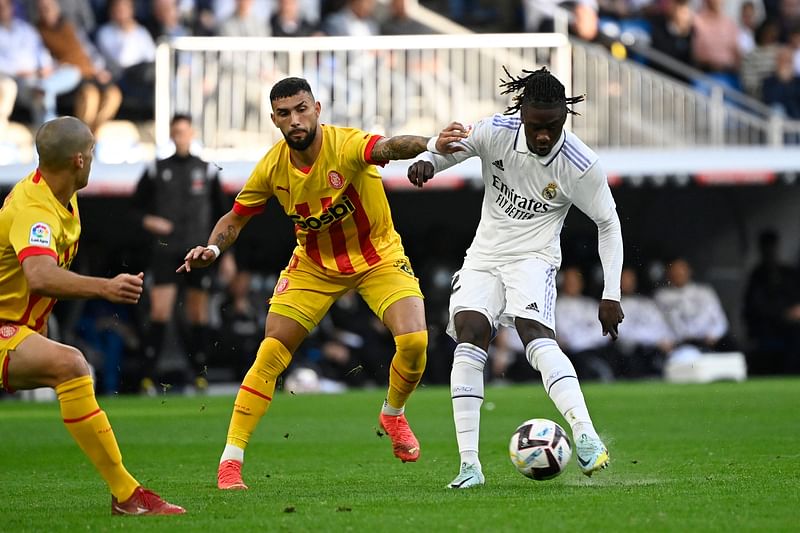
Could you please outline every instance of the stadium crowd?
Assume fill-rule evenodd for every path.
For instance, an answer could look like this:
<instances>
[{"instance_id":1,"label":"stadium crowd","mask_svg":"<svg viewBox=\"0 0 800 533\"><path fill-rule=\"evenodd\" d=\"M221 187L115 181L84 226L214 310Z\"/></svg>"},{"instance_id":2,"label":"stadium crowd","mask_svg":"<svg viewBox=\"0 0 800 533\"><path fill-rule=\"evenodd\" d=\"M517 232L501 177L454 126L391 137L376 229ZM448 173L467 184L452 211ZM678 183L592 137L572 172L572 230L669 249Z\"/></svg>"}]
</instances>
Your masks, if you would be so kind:
<instances>
[{"instance_id":1,"label":"stadium crowd","mask_svg":"<svg viewBox=\"0 0 800 533\"><path fill-rule=\"evenodd\" d=\"M215 36L299 36L405 34L430 32L430 28L406 15L406 0L274 0L0 0L0 145L10 119L33 129L58 114L74 114L100 136L104 124L115 118L149 122L153 116L155 45L161 39L188 35ZM623 277L623 307L628 315L617 344L600 335L596 316L598 288L597 265L561 269L558 314L564 335L558 341L586 380L659 376L665 359L682 345L715 352L737 348L747 352L751 369L764 373L800 371L800 289L796 270L780 263L774 252L775 233L762 237L763 258L747 289L748 339L730 339L726 314L710 287L692 281L690 264L677 258L660 269L628 269ZM635 46L649 46L781 110L789 118L800 119L800 3L796 0L739 1L735 14L720 0L582 0L572 3L571 30L578 38L607 43L633 35ZM99 375L100 392L139 391L145 367L150 320L147 293L144 304L133 308L105 302L66 303L56 308L52 334L82 347ZM208 380L238 381L245 373L262 336L266 305L278 272L254 271L248 262L248 242L233 251L239 266L218 272L208 287L211 348L206 356ZM393 344L391 335L356 295L343 297L298 352L292 367L313 368L326 387L384 386ZM413 255L426 299L430 335L427 383L447 383L454 344L444 331L450 282L464 248L444 256ZM420 1L479 31L542 31L552 27L555 1L526 0L498 5L470 0ZM496 381L535 379L512 332L501 329L491 350L490 378ZM138 248L103 257L85 253L76 267L101 272L115 261L148 271L150 242L143 237ZM185 353L192 338L190 322L182 312L175 314L163 341L174 355ZM192 386L187 363L170 357L161 362L161 383ZM707 303L687 306L695 297ZM433 248L455 247L453 243L440 243ZM780 299L780 309L769 304Z\"/></svg>"},{"instance_id":2,"label":"stadium crowd","mask_svg":"<svg viewBox=\"0 0 800 533\"><path fill-rule=\"evenodd\" d=\"M58 113L76 115L97 131L104 122L116 117L141 121L152 118L155 50L158 40L190 35L207 36L352 36L431 33L432 29L409 15L406 0L165 0L0 0L0 127L11 119L35 126ZM800 3L795 0L745 0L727 3L721 0L582 0L571 3L570 28L578 38L608 44L621 42L632 47L631 58L643 47L654 49L682 63L697 68L714 79L762 101L793 119L800 119ZM478 31L531 32L552 30L556 6L563 2L536 0L495 4L473 0L421 0L421 4L440 11ZM669 73L686 79L680 72L669 68Z\"/></svg>"}]
</instances>

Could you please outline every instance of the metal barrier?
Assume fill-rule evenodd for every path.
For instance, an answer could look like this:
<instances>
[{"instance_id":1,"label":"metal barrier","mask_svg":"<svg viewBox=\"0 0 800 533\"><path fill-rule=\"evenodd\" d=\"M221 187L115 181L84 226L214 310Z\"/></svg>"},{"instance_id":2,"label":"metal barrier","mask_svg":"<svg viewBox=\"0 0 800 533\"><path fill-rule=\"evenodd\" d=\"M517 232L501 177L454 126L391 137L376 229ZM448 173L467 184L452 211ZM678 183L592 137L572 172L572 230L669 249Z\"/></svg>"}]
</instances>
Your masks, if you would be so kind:
<instances>
[{"instance_id":1,"label":"metal barrier","mask_svg":"<svg viewBox=\"0 0 800 533\"><path fill-rule=\"evenodd\" d=\"M275 82L287 76L305 76L322 105L322 121L386 134L409 133L432 135L452 120L471 120L505 110L510 99L501 95L498 86L504 64L513 73L547 64L569 86L571 78L570 44L567 38L559 34L471 34L464 35L382 36L363 38L341 37L309 38L181 38L160 44L157 52L156 143L162 145L168 143L168 124L171 114L178 111L192 113L205 147L217 157L253 159L281 135L270 121L269 91Z\"/></svg>"},{"instance_id":2,"label":"metal barrier","mask_svg":"<svg viewBox=\"0 0 800 533\"><path fill-rule=\"evenodd\" d=\"M278 80L289 75L306 77L323 107L322 121L386 134L411 133L431 135L452 120L470 121L505 110L511 99L498 93L503 64L513 73L547 64L566 85L568 94L587 94L587 101L575 109L581 113L569 126L590 145L597 147L664 147L746 145L779 145L798 142L800 122L785 120L761 103L701 78L692 86L666 76L638 62L617 60L604 48L570 41L563 34L463 34L453 35L299 38L181 38L159 44L157 55L156 144L167 144L169 116L176 111L192 113L207 152L220 159L256 159L281 135L270 121L269 89Z\"/></svg>"},{"instance_id":3,"label":"metal barrier","mask_svg":"<svg viewBox=\"0 0 800 533\"><path fill-rule=\"evenodd\" d=\"M798 144L800 121L785 120L780 114L761 102L716 82L703 73L652 49L638 48L633 51L639 61L618 61L604 47L573 43L573 87L576 92L589 94L584 109L585 118L574 120L573 130L591 145L606 147L683 147L739 145L768 145L777 146L787 143ZM659 66L689 80L685 84L650 68L640 61Z\"/></svg>"}]
</instances>

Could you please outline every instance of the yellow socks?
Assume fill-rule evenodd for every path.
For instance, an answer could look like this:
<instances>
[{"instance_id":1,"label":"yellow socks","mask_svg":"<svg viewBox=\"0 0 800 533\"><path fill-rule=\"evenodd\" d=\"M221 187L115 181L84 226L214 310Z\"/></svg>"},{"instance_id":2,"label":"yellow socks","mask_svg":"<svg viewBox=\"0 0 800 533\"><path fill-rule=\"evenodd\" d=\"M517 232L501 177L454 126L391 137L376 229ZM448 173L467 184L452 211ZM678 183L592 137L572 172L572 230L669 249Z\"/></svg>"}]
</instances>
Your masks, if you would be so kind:
<instances>
[{"instance_id":1,"label":"yellow socks","mask_svg":"<svg viewBox=\"0 0 800 533\"><path fill-rule=\"evenodd\" d=\"M120 501L125 501L130 498L139 483L129 474L122 464L120 450L105 412L101 410L96 400L91 376L87 375L69 380L55 387L65 425L83 451L89 458L108 484L113 495Z\"/></svg>"},{"instance_id":2,"label":"yellow socks","mask_svg":"<svg viewBox=\"0 0 800 533\"><path fill-rule=\"evenodd\" d=\"M389 380L389 388L386 402L390 408L397 409L403 408L409 396L415 389L423 374L426 363L426 353L428 336L426 331L418 331L394 337L396 345L396 352L391 362Z\"/></svg>"},{"instance_id":3,"label":"yellow socks","mask_svg":"<svg viewBox=\"0 0 800 533\"><path fill-rule=\"evenodd\" d=\"M243 450L246 446L261 417L265 414L272 400L277 379L290 363L292 356L285 346L275 338L267 337L262 342L257 353L256 360L245 377L236 398L227 437L227 444L235 446Z\"/></svg>"}]
</instances>

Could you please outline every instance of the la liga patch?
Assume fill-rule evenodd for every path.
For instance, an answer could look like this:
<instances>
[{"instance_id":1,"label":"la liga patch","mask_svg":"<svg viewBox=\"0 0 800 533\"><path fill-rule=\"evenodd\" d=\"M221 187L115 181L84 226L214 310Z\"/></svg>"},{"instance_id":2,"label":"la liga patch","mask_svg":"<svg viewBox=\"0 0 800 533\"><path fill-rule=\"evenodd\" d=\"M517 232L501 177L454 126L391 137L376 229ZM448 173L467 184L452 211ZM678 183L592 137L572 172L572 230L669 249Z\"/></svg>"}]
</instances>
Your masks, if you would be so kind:
<instances>
[{"instance_id":1,"label":"la liga patch","mask_svg":"<svg viewBox=\"0 0 800 533\"><path fill-rule=\"evenodd\" d=\"M51 237L52 233L48 224L41 222L37 222L31 226L29 237L29 244L37 246L45 246L49 247L51 243Z\"/></svg>"}]
</instances>

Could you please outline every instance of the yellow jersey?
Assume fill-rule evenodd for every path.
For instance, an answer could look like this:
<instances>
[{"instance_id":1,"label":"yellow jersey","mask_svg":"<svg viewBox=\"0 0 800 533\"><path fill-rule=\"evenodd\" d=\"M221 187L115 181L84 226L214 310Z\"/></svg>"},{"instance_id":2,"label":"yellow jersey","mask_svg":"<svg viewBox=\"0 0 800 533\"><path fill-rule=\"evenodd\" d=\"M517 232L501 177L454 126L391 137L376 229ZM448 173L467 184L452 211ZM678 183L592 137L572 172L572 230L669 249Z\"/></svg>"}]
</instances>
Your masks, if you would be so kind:
<instances>
[{"instance_id":1,"label":"yellow jersey","mask_svg":"<svg viewBox=\"0 0 800 533\"><path fill-rule=\"evenodd\" d=\"M15 185L6 198L0 212L0 323L9 323L28 326L35 331L42 332L57 299L31 293L21 263L28 257L36 255L48 255L54 258L60 267L68 270L77 251L81 227L76 195L72 196L68 209L58 201L37 169Z\"/></svg>"},{"instance_id":2,"label":"yellow jersey","mask_svg":"<svg viewBox=\"0 0 800 533\"><path fill-rule=\"evenodd\" d=\"M375 165L383 165L387 161L372 161L372 148L381 137L357 129L325 125L320 125L317 135L322 135L322 148L312 167L303 169L296 168L291 162L288 144L282 139L259 161L234 202L234 211L243 216L260 213L270 197L275 196L295 225L296 244L295 257L306 257L325 270L346 274L362 272L378 262L381 258L403 252L401 240L393 225L390 209L379 173Z\"/></svg>"}]
</instances>

